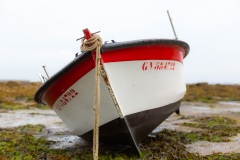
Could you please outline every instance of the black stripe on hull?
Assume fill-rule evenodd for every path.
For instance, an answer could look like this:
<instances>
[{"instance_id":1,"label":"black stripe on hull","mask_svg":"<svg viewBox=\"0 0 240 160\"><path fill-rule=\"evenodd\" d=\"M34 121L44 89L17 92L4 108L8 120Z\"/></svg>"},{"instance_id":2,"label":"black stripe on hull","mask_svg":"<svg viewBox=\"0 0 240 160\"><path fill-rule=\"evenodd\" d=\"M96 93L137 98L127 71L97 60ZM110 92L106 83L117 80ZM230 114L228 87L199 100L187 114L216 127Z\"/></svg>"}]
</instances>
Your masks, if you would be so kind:
<instances>
[{"instance_id":1,"label":"black stripe on hull","mask_svg":"<svg viewBox=\"0 0 240 160\"><path fill-rule=\"evenodd\" d=\"M119 118L118 118L103 125L99 127L99 140L100 144L113 145L127 145L132 146L135 150L136 148L136 152L140 153L139 145L144 139L150 133L165 120L173 113L179 109L181 102L181 100L180 100L176 102L168 105L153 109L140 112L125 116L123 119ZM93 138L93 131L90 131L80 136L83 139L87 141L92 142Z\"/></svg>"}]
</instances>

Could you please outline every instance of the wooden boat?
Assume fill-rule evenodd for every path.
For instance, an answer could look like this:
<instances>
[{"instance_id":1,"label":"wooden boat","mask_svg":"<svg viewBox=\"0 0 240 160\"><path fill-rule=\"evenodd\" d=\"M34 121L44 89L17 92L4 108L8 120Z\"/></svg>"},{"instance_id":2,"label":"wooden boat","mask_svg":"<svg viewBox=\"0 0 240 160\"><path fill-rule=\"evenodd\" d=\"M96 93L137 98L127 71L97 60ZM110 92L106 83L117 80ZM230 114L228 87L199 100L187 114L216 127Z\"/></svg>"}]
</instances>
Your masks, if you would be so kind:
<instances>
[{"instance_id":1,"label":"wooden boat","mask_svg":"<svg viewBox=\"0 0 240 160\"><path fill-rule=\"evenodd\" d=\"M120 145L128 145L133 146L139 153L139 145L143 139L173 113L178 111L181 101L184 96L186 89L183 73L183 60L187 55L189 51L189 45L183 41L168 39L146 39L142 40L136 40L124 42L116 42L104 44L101 49L102 65L103 70L100 83L101 97L101 108L100 117L99 140L101 144ZM92 142L93 136L93 121L94 117L93 108L94 97L95 63L93 58L91 52L84 52L44 83L36 93L35 98L36 102L49 105L62 120L69 130L83 139Z\"/></svg>"}]
</instances>

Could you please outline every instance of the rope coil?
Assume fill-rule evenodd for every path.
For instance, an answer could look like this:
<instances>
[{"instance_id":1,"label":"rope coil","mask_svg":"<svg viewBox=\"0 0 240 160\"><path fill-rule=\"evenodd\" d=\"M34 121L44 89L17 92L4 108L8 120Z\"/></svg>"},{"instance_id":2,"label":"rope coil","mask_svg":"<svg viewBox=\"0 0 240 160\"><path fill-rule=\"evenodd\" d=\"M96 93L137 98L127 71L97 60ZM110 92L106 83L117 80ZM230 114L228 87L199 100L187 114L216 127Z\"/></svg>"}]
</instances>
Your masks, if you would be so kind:
<instances>
[{"instance_id":1,"label":"rope coil","mask_svg":"<svg viewBox=\"0 0 240 160\"><path fill-rule=\"evenodd\" d=\"M98 48L96 47L100 47L101 49L102 44L102 40L100 36L96 34L95 35L91 35L93 36L87 40L84 38L81 40L82 45L80 46L80 50L84 52L90 51L94 51L93 50Z\"/></svg>"}]
</instances>

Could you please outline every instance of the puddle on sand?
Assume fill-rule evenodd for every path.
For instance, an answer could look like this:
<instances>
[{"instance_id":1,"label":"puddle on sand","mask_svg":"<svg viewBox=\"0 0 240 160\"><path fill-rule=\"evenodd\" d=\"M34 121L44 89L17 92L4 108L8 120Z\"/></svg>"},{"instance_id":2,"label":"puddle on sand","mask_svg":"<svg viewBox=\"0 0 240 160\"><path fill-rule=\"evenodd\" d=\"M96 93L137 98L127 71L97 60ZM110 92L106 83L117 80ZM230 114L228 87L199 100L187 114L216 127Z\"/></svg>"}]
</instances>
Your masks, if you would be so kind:
<instances>
[{"instance_id":1,"label":"puddle on sand","mask_svg":"<svg viewBox=\"0 0 240 160\"><path fill-rule=\"evenodd\" d=\"M77 145L81 146L85 146L89 144L88 143L84 141L76 135L72 135L67 129L60 119L53 110L46 110L35 109L31 110L16 110L4 112L0 113L0 128L11 128L24 125L31 124L41 124L45 126L46 130L40 135L35 135L38 137L43 137L48 140L55 142L51 147L52 148L58 149L69 148L73 147Z\"/></svg>"},{"instance_id":2,"label":"puddle on sand","mask_svg":"<svg viewBox=\"0 0 240 160\"><path fill-rule=\"evenodd\" d=\"M185 115L189 115L206 114L219 114L223 113L223 114L227 112L240 112L240 104L236 102L230 102L220 103L219 101L219 103L208 106L207 104L202 106L194 105L182 104L180 108L180 110L181 114ZM232 105L233 104L235 105Z\"/></svg>"},{"instance_id":3,"label":"puddle on sand","mask_svg":"<svg viewBox=\"0 0 240 160\"><path fill-rule=\"evenodd\" d=\"M23 125L32 124L41 124L47 126L45 127L57 126L61 128L63 128L63 123L61 126L61 121L57 115L51 110L44 110L34 109L32 110L15 110L2 113L0 113L0 127L3 128L15 127Z\"/></svg>"},{"instance_id":4,"label":"puddle on sand","mask_svg":"<svg viewBox=\"0 0 240 160\"><path fill-rule=\"evenodd\" d=\"M236 106L240 106L240 101L230 101L226 102L222 101L223 102L217 102L220 104L227 105Z\"/></svg>"}]
</instances>

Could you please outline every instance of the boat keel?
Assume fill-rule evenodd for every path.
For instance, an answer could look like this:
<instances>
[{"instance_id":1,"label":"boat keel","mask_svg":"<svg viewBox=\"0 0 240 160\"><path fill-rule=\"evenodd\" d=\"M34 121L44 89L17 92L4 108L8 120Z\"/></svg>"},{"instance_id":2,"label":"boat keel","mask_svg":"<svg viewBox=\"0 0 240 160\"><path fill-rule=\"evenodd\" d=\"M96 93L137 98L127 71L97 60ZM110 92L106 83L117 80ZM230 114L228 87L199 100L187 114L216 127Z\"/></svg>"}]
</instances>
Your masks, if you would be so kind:
<instances>
[{"instance_id":1,"label":"boat keel","mask_svg":"<svg viewBox=\"0 0 240 160\"><path fill-rule=\"evenodd\" d=\"M139 146L140 144L147 136L149 134L173 113L177 111L179 109L181 102L181 100L177 101L168 105L153 109L140 112L125 116L124 118L118 118L103 125L99 127L99 143L103 145L125 145L132 146L134 151L138 154L140 154L140 150ZM93 132L92 130L80 136L83 139L89 142L92 142L93 138Z\"/></svg>"}]
</instances>

